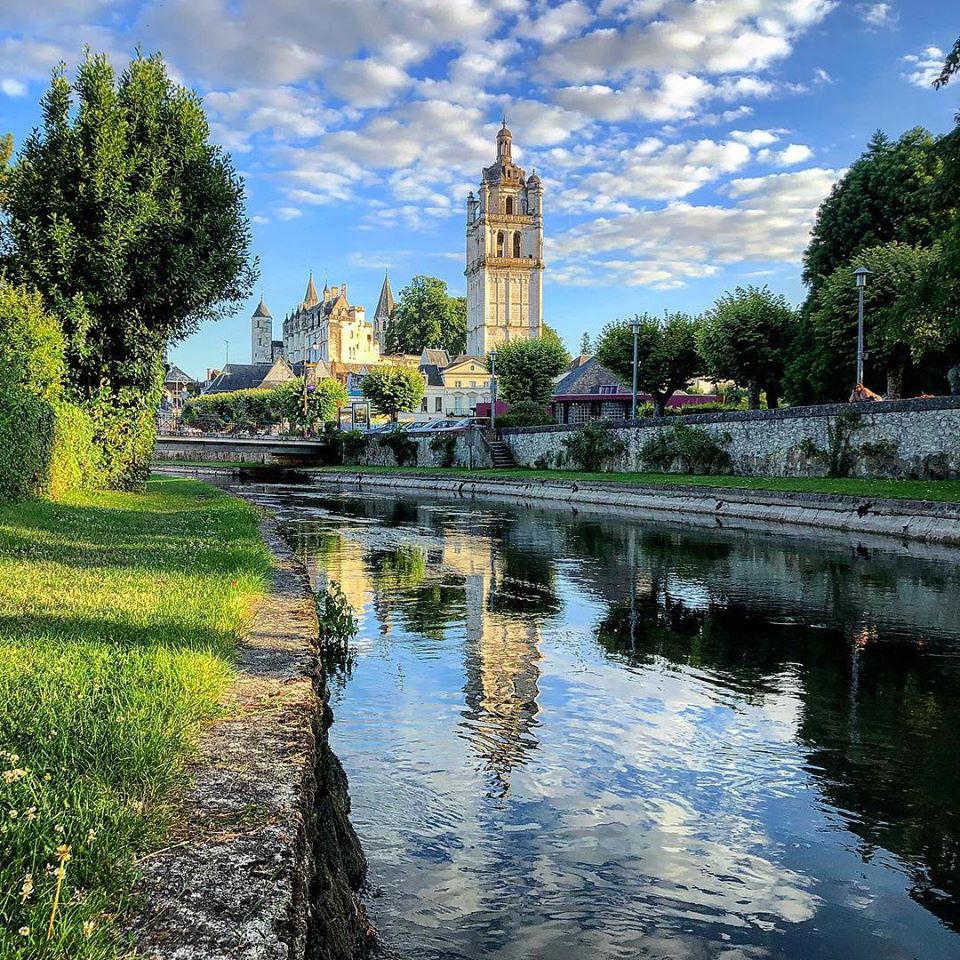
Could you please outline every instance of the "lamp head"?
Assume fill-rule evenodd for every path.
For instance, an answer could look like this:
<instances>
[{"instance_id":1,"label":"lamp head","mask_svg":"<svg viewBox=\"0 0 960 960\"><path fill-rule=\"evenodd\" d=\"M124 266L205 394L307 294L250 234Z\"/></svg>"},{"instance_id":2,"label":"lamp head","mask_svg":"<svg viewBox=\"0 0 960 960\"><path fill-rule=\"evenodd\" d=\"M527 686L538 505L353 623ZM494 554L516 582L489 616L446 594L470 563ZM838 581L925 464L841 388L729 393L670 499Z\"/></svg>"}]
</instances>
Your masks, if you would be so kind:
<instances>
[{"instance_id":1,"label":"lamp head","mask_svg":"<svg viewBox=\"0 0 960 960\"><path fill-rule=\"evenodd\" d=\"M866 285L866 278L873 272L862 266L854 270L853 273L856 279L856 284L858 288L864 288Z\"/></svg>"}]
</instances>

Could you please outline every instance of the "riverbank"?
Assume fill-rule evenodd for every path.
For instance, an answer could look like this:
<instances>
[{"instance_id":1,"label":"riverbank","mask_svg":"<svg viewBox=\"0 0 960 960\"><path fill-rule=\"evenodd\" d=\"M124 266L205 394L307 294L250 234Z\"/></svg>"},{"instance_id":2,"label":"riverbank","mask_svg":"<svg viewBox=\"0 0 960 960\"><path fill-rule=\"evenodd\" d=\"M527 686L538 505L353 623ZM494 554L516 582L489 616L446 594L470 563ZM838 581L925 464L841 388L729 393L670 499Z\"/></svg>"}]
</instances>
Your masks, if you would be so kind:
<instances>
[{"instance_id":1,"label":"riverbank","mask_svg":"<svg viewBox=\"0 0 960 960\"><path fill-rule=\"evenodd\" d=\"M353 899L323 873L349 841L344 778L325 741L329 717L315 663L316 617L305 575L267 524L262 539L255 510L205 484L179 479L153 479L143 494L97 493L71 495L62 501L0 504L0 800L4 813L0 845L0 956L109 960L128 953L127 925L143 897L149 906L136 923L144 957L190 956L199 938L220 936L220 953L204 947L204 957L334 956L331 938L312 936L325 924L341 925ZM358 884L363 855L357 851L342 862L350 883ZM268 903L257 898L266 883L281 891L287 876L301 874ZM203 927L202 917L219 902L218 926ZM269 618L282 603L286 634ZM201 852L217 853L203 874ZM313 886L340 897L333 906ZM175 917L189 920L176 937ZM207 879L201 890L182 881ZM261 856L269 839L274 860Z\"/></svg>"},{"instance_id":2,"label":"riverbank","mask_svg":"<svg viewBox=\"0 0 960 960\"><path fill-rule=\"evenodd\" d=\"M950 481L816 480L812 478L685 477L657 475L627 475L587 474L521 470L485 471L353 468L343 467L308 471L313 483L343 488L390 490L396 492L430 492L519 503L545 501L576 510L591 507L680 521L784 530L799 528L834 530L960 547L960 484ZM817 484L861 492L838 493ZM710 481L731 481L727 486Z\"/></svg>"}]
</instances>

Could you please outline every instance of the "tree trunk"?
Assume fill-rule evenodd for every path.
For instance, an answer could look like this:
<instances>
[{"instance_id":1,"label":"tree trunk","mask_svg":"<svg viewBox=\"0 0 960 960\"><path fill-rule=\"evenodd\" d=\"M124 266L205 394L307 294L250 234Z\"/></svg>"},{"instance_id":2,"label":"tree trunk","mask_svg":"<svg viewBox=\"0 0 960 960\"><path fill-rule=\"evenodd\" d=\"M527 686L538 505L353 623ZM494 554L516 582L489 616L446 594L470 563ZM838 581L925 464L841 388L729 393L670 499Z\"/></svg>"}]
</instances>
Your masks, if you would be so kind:
<instances>
[{"instance_id":1,"label":"tree trunk","mask_svg":"<svg viewBox=\"0 0 960 960\"><path fill-rule=\"evenodd\" d=\"M902 398L903 383L905 372L905 361L901 359L892 359L887 366L887 382L885 399L890 400L898 400Z\"/></svg>"},{"instance_id":2,"label":"tree trunk","mask_svg":"<svg viewBox=\"0 0 960 960\"><path fill-rule=\"evenodd\" d=\"M760 396L761 388L759 382L755 381L751 381L747 383L748 409L753 410L760 410Z\"/></svg>"},{"instance_id":3,"label":"tree trunk","mask_svg":"<svg viewBox=\"0 0 960 960\"><path fill-rule=\"evenodd\" d=\"M666 402L668 398L662 395L652 394L653 414L656 417L661 417L665 416L665 412Z\"/></svg>"}]
</instances>

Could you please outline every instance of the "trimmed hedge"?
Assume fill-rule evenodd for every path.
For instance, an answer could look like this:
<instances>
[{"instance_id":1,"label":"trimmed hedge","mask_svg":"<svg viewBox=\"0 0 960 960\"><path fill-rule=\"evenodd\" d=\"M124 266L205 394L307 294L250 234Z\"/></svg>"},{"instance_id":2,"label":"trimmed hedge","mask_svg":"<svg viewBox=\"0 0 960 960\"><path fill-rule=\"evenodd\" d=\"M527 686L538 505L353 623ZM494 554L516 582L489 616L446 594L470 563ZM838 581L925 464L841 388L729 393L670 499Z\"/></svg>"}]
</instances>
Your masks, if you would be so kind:
<instances>
[{"instance_id":1,"label":"trimmed hedge","mask_svg":"<svg viewBox=\"0 0 960 960\"><path fill-rule=\"evenodd\" d=\"M16 500L42 496L59 496L71 490L94 485L100 478L100 458L94 444L94 422L88 413L63 397L65 340L57 321L43 310L39 294L13 286L0 278L0 499Z\"/></svg>"}]
</instances>

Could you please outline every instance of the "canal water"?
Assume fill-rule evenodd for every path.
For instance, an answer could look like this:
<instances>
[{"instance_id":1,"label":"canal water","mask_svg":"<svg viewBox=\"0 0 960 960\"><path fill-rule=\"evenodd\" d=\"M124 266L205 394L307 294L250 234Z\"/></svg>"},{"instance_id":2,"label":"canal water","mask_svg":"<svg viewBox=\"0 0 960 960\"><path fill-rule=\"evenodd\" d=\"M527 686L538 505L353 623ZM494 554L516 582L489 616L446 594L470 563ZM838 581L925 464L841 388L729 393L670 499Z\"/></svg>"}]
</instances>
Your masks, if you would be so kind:
<instances>
[{"instance_id":1,"label":"canal water","mask_svg":"<svg viewBox=\"0 0 960 960\"><path fill-rule=\"evenodd\" d=\"M733 531L475 503L266 489L260 498L272 506L319 589L336 580L356 611L360 628L349 658L329 667L336 721L330 739L349 776L355 824L370 861L368 907L389 955L420 960L606 960L610 958L859 960L960 959L960 569L949 553Z\"/></svg>"}]
</instances>

